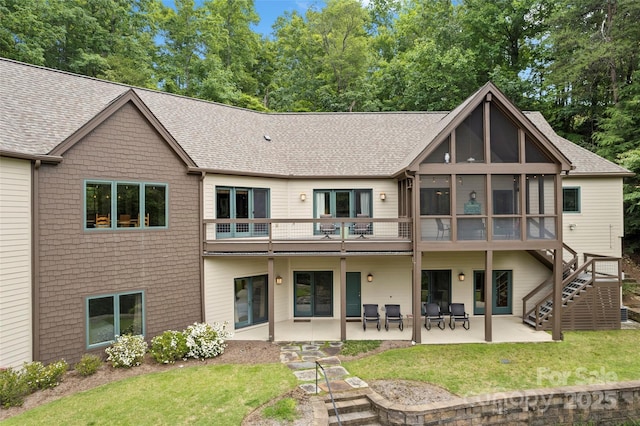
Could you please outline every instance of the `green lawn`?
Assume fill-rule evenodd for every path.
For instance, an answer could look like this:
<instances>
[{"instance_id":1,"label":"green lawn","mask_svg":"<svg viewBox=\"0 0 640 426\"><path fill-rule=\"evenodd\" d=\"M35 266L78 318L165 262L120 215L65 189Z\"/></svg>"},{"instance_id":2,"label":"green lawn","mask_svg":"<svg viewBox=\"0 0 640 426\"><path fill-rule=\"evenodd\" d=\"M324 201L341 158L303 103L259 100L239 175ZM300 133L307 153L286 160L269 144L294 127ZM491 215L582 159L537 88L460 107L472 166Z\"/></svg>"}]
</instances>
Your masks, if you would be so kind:
<instances>
[{"instance_id":1,"label":"green lawn","mask_svg":"<svg viewBox=\"0 0 640 426\"><path fill-rule=\"evenodd\" d=\"M393 350L342 364L350 373L365 380L382 379L420 380L437 384L461 396L490 392L589 383L634 380L640 379L640 359L637 355L640 330L621 330L605 332L566 332L564 341L548 343L506 344L422 345ZM297 382L290 370L282 364L222 365L193 367L136 377L113 383L56 401L5 421L3 425L63 424L68 425L120 425L237 424L253 409L294 388Z\"/></svg>"},{"instance_id":2,"label":"green lawn","mask_svg":"<svg viewBox=\"0 0 640 426\"><path fill-rule=\"evenodd\" d=\"M579 384L634 380L640 379L640 358L637 354L640 340L640 329L591 332L566 332L564 342L443 345L420 345L405 349L391 350L372 357L344 363L344 367L353 375L359 377L365 381L377 379L395 379L416 380L435 383L461 396L466 396L508 390L516 390Z\"/></svg>"}]
</instances>

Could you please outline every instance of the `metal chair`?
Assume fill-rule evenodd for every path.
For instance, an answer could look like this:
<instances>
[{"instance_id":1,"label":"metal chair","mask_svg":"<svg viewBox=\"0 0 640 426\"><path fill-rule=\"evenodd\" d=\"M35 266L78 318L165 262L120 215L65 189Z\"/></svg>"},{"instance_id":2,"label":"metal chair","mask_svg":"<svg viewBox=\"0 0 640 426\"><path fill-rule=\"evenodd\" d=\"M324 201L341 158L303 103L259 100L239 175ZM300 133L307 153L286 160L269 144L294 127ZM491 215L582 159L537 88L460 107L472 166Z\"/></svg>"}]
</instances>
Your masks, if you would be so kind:
<instances>
[{"instance_id":1,"label":"metal chair","mask_svg":"<svg viewBox=\"0 0 640 426\"><path fill-rule=\"evenodd\" d=\"M449 305L450 310L450 314L449 325L451 329L455 329L456 322L462 322L463 328L469 331L470 326L469 315L465 312L464 303L453 303Z\"/></svg>"},{"instance_id":2,"label":"metal chair","mask_svg":"<svg viewBox=\"0 0 640 426\"><path fill-rule=\"evenodd\" d=\"M437 323L437 325L441 330L445 330L445 320L440 310L440 306L436 303L424 303L425 315L425 321L424 325L427 330L431 330L431 323L433 322Z\"/></svg>"},{"instance_id":3,"label":"metal chair","mask_svg":"<svg viewBox=\"0 0 640 426\"><path fill-rule=\"evenodd\" d=\"M449 234L450 230L450 225L445 225L441 219L440 218L436 218L437 230L437 235L436 239L444 239L445 233Z\"/></svg>"},{"instance_id":4,"label":"metal chair","mask_svg":"<svg viewBox=\"0 0 640 426\"><path fill-rule=\"evenodd\" d=\"M380 316L378 310L378 304L363 304L364 311L362 318L363 330L367 331L366 330L366 326L367 322L375 322L377 327L378 331L380 331Z\"/></svg>"},{"instance_id":5,"label":"metal chair","mask_svg":"<svg viewBox=\"0 0 640 426\"><path fill-rule=\"evenodd\" d=\"M331 223L324 222L319 224L319 231L325 234L325 238L330 238L330 234L335 234L336 228L337 230L335 223L331 222ZM332 218L332 215L328 214L323 214L319 216L321 217L319 218Z\"/></svg>"},{"instance_id":6,"label":"metal chair","mask_svg":"<svg viewBox=\"0 0 640 426\"><path fill-rule=\"evenodd\" d=\"M355 222L353 225L353 233L355 234L359 234L359 238L365 238L364 235L366 234L370 234L371 232L371 223L365 222ZM365 214L357 214L357 218L368 218L369 216Z\"/></svg>"},{"instance_id":7,"label":"metal chair","mask_svg":"<svg viewBox=\"0 0 640 426\"><path fill-rule=\"evenodd\" d=\"M390 322L399 322L399 329L403 332L403 316L400 311L400 305L394 304L385 304L385 328L388 332Z\"/></svg>"}]
</instances>

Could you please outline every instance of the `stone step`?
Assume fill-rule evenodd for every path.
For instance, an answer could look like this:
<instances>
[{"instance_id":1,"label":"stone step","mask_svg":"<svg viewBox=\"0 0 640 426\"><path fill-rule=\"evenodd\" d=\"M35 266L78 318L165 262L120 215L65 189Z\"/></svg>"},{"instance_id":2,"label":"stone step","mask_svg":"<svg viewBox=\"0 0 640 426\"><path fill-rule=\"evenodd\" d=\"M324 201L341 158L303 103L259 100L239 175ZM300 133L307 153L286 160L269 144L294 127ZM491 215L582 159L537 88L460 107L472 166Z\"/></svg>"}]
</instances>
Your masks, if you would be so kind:
<instances>
[{"instance_id":1,"label":"stone step","mask_svg":"<svg viewBox=\"0 0 640 426\"><path fill-rule=\"evenodd\" d=\"M366 397L362 397L357 399L343 400L339 400L335 401L335 406L339 414L361 411L368 411L371 407L371 403ZM325 406L329 414L335 414L333 403L331 401L327 402L325 400Z\"/></svg>"},{"instance_id":2,"label":"stone step","mask_svg":"<svg viewBox=\"0 0 640 426\"><path fill-rule=\"evenodd\" d=\"M362 426L367 425L380 425L379 420L377 414L370 411L366 411L362 412L355 412L345 413L340 415L340 422L339 424L338 420L335 415L329 415L329 426L335 426L340 424L346 426L358 425Z\"/></svg>"}]
</instances>

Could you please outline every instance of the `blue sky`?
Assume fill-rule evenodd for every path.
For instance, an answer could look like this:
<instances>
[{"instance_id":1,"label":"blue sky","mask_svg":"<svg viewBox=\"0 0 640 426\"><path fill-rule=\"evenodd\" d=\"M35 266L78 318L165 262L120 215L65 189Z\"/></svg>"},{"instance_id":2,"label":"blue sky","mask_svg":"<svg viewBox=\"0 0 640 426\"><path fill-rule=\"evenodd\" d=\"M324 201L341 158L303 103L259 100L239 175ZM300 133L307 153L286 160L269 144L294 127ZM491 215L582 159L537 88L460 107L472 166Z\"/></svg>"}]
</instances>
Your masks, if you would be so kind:
<instances>
[{"instance_id":1,"label":"blue sky","mask_svg":"<svg viewBox=\"0 0 640 426\"><path fill-rule=\"evenodd\" d=\"M260 17L260 22L258 26L254 27L255 31L265 35L271 35L272 27L278 17L283 15L285 11L296 11L304 16L307 9L313 6L317 9L321 9L324 4L324 0L254 0L254 3L256 11Z\"/></svg>"}]
</instances>

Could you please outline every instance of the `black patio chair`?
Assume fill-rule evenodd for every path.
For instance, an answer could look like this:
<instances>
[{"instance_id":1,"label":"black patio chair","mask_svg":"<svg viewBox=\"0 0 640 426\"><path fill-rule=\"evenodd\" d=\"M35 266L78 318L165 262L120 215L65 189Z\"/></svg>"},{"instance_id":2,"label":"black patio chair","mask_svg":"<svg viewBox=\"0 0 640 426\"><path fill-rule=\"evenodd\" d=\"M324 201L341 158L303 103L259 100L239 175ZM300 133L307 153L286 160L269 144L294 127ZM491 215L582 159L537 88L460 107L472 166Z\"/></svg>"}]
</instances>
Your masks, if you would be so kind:
<instances>
[{"instance_id":1,"label":"black patio chair","mask_svg":"<svg viewBox=\"0 0 640 426\"><path fill-rule=\"evenodd\" d=\"M465 312L464 303L453 303L449 305L450 310L450 314L449 325L451 329L455 329L456 322L462 322L463 328L469 331L470 326L469 315Z\"/></svg>"},{"instance_id":2,"label":"black patio chair","mask_svg":"<svg viewBox=\"0 0 640 426\"><path fill-rule=\"evenodd\" d=\"M403 328L403 316L400 311L400 305L394 304L385 304L385 328L388 332L390 322L399 322L399 328L402 332Z\"/></svg>"},{"instance_id":3,"label":"black patio chair","mask_svg":"<svg viewBox=\"0 0 640 426\"><path fill-rule=\"evenodd\" d=\"M378 331L380 331L380 315L378 311L378 304L363 304L364 311L362 318L363 330L367 331L366 330L366 326L367 322L375 322L377 327Z\"/></svg>"},{"instance_id":4,"label":"black patio chair","mask_svg":"<svg viewBox=\"0 0 640 426\"><path fill-rule=\"evenodd\" d=\"M431 330L431 323L433 322L437 323L437 326L442 330L444 330L446 326L445 324L445 320L440 310L440 306L436 303L424 303L425 311L425 321L424 325L427 330Z\"/></svg>"}]
</instances>

